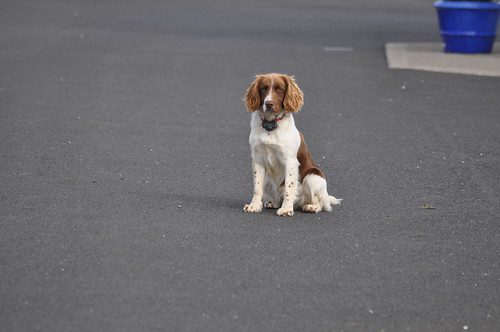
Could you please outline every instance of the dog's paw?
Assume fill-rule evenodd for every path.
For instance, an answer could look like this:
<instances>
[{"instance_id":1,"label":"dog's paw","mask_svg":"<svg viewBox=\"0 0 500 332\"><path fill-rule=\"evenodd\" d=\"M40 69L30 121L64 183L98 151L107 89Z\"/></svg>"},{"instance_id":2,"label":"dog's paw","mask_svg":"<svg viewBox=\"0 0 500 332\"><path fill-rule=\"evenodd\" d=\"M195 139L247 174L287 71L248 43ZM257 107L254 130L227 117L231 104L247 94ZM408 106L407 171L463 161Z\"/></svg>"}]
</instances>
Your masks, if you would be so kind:
<instances>
[{"instance_id":1,"label":"dog's paw","mask_svg":"<svg viewBox=\"0 0 500 332\"><path fill-rule=\"evenodd\" d=\"M303 211L307 213L318 213L320 211L321 207L320 205L316 203L317 204L312 204L304 205L303 207Z\"/></svg>"},{"instance_id":2,"label":"dog's paw","mask_svg":"<svg viewBox=\"0 0 500 332\"><path fill-rule=\"evenodd\" d=\"M258 213L262 211L262 204L248 204L244 206L243 210L247 213Z\"/></svg>"},{"instance_id":3,"label":"dog's paw","mask_svg":"<svg viewBox=\"0 0 500 332\"><path fill-rule=\"evenodd\" d=\"M281 207L281 208L276 211L278 212L276 212L278 216L289 217L293 216L294 214L294 212L293 207Z\"/></svg>"},{"instance_id":4,"label":"dog's paw","mask_svg":"<svg viewBox=\"0 0 500 332\"><path fill-rule=\"evenodd\" d=\"M277 205L271 201L269 201L265 203L264 206L267 209L276 209L277 207Z\"/></svg>"}]
</instances>

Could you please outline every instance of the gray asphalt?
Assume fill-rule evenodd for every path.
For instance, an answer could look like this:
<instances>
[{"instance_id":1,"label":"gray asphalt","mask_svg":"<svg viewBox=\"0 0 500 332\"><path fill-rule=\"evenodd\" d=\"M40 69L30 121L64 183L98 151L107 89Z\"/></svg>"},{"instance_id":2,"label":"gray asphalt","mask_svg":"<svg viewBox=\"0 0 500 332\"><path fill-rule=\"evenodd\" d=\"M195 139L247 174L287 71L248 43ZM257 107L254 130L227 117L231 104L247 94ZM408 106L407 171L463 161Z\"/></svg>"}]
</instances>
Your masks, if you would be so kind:
<instances>
[{"instance_id":1,"label":"gray asphalt","mask_svg":"<svg viewBox=\"0 0 500 332\"><path fill-rule=\"evenodd\" d=\"M67 1L3 0L0 4L0 331L138 331L161 330L254 331L460 331L498 331L500 327L500 79L388 69L384 55L384 42L438 42L436 17L430 1L281 1ZM244 214L241 207L251 199L251 163L248 142L250 116L240 101L254 74L272 71L294 74L305 95L305 107L295 118L314 156L326 173L330 193L345 200L334 212L311 215L298 212L292 219L279 218L271 210L255 215Z\"/></svg>"}]
</instances>

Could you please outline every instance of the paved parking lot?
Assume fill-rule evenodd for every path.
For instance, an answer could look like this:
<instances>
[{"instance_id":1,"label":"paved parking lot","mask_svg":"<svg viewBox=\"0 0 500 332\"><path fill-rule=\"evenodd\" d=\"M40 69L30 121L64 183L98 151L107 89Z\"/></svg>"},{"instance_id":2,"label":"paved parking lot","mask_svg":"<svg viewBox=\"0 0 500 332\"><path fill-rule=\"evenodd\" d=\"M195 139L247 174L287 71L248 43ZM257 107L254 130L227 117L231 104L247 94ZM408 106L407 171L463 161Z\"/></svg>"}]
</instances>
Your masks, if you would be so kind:
<instances>
[{"instance_id":1,"label":"paved parking lot","mask_svg":"<svg viewBox=\"0 0 500 332\"><path fill-rule=\"evenodd\" d=\"M385 42L439 42L435 13L429 1L227 1L55 1L9 1L0 3L0 331L195 330L226 331L342 331L360 330L377 331L494 331L500 328L499 218L500 208L500 80L495 78L388 69L384 53ZM241 207L251 199L251 162L248 143L250 117L240 100L254 74L272 71L294 74L305 95L305 106L295 119L327 177L331 194L345 200L334 212L311 215L298 213L291 219L279 218L269 211L254 215L243 214Z\"/></svg>"}]
</instances>

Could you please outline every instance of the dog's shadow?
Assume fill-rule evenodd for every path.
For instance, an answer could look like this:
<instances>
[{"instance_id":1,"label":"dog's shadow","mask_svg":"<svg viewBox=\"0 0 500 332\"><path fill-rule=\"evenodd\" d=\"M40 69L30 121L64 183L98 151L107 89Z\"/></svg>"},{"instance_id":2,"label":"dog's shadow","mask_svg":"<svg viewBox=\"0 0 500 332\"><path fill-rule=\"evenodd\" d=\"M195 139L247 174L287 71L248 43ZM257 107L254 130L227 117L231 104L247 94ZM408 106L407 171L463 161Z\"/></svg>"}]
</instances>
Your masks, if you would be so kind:
<instances>
[{"instance_id":1,"label":"dog's shadow","mask_svg":"<svg viewBox=\"0 0 500 332\"><path fill-rule=\"evenodd\" d=\"M243 211L243 207L247 202L242 196L241 198L235 197L228 197L204 194L174 193L165 193L161 198L173 203L174 206L180 205L180 206L188 208L199 208L200 206L219 211L223 209L229 210L235 212L241 212L241 216L251 216L257 214L248 214ZM301 210L303 209L296 209L294 214L313 219L327 219L328 215L306 213ZM277 209L269 209L263 208L262 215L269 216L276 216ZM278 220L289 220L294 218L284 218L278 217ZM337 210L340 208L338 207L333 210Z\"/></svg>"},{"instance_id":2,"label":"dog's shadow","mask_svg":"<svg viewBox=\"0 0 500 332\"><path fill-rule=\"evenodd\" d=\"M223 207L230 209L243 209L244 201L243 199L239 199L232 197L228 197L216 196L200 194L192 195L194 194L167 194L167 197L171 200L189 205L206 206L219 209Z\"/></svg>"}]
</instances>

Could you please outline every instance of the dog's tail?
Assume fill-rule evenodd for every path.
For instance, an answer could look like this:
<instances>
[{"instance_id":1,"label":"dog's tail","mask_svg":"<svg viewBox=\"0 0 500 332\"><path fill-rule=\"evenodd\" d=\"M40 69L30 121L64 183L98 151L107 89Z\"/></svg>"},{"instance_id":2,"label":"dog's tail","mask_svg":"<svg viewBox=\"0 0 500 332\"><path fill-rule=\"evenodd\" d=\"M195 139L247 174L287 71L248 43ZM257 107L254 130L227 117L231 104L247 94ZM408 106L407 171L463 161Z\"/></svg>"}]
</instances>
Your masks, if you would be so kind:
<instances>
[{"instance_id":1,"label":"dog's tail","mask_svg":"<svg viewBox=\"0 0 500 332\"><path fill-rule=\"evenodd\" d=\"M325 189L323 194L318 195L319 202L321 206L323 211L331 211L332 209L332 205L337 205L341 204L342 199L338 199L332 196L328 195L328 194Z\"/></svg>"},{"instance_id":2,"label":"dog's tail","mask_svg":"<svg viewBox=\"0 0 500 332\"><path fill-rule=\"evenodd\" d=\"M329 196L331 206L332 205L340 205L343 199L338 199L332 196Z\"/></svg>"}]
</instances>

